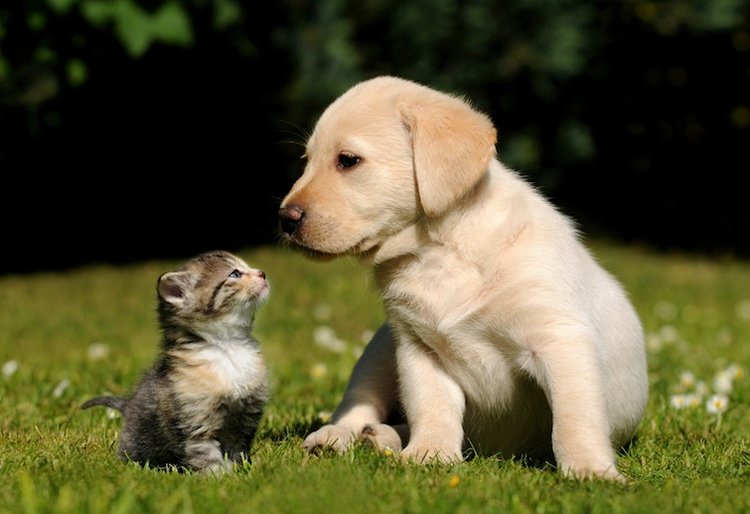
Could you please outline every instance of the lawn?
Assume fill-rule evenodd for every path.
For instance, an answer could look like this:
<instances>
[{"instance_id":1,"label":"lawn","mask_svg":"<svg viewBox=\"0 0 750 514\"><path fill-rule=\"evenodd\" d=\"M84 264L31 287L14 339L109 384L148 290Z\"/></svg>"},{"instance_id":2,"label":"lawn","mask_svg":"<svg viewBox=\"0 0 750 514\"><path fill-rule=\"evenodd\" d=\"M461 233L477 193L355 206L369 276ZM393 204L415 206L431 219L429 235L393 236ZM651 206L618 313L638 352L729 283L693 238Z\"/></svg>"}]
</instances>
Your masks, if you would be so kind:
<instances>
[{"instance_id":1,"label":"lawn","mask_svg":"<svg viewBox=\"0 0 750 514\"><path fill-rule=\"evenodd\" d=\"M78 410L81 402L100 393L126 394L144 368L153 361L159 337L155 320L155 278L175 267L179 262L151 261L122 266L97 265L64 272L0 276L0 513L129 513L133 512L258 513L465 513L486 512L537 513L698 512L725 513L750 512L750 262L657 253L596 240L590 244L601 263L624 283L643 321L648 338L651 397L636 443L617 462L630 484L567 481L554 471L481 456L457 465L410 465L360 446L346 456L309 456L299 448L303 437L323 421L341 397L351 369L371 332L385 319L369 270L355 261L315 262L274 245L237 252L269 275L271 298L258 314L255 330L272 374L272 396L252 451L252 463L223 478L155 471L120 462L115 454L120 418L110 416L106 409Z\"/></svg>"}]
</instances>

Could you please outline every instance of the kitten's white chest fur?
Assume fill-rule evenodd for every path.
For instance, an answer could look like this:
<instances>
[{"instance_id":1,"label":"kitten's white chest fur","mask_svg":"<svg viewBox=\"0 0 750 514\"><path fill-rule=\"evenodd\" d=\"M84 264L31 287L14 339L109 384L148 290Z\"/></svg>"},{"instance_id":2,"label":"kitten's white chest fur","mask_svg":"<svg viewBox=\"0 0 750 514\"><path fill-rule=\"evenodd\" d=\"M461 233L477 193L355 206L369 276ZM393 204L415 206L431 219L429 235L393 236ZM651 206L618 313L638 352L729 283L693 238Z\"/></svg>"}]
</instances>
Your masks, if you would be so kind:
<instances>
[{"instance_id":1,"label":"kitten's white chest fur","mask_svg":"<svg viewBox=\"0 0 750 514\"><path fill-rule=\"evenodd\" d=\"M267 381L267 370L259 349L253 340L243 339L210 339L170 352L184 363L176 374L175 387L185 395L196 399L210 396L237 399L252 395L265 388Z\"/></svg>"}]
</instances>

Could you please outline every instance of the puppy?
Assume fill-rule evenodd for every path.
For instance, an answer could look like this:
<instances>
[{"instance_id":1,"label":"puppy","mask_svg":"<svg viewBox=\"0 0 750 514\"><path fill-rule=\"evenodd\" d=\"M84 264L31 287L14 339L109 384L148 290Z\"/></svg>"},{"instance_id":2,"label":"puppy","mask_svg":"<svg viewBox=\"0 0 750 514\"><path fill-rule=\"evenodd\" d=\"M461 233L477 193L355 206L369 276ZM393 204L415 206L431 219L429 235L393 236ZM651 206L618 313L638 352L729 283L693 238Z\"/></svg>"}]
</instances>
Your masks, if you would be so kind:
<instances>
[{"instance_id":1,"label":"puppy","mask_svg":"<svg viewBox=\"0 0 750 514\"><path fill-rule=\"evenodd\" d=\"M310 255L326 259L351 254L372 265L388 318L370 342L355 367L343 399L328 425L309 435L303 444L310 450L329 445L343 452L360 437L379 447L395 447L405 459L421 462L461 460L466 445L486 454L523 455L554 460L565 476L624 480L616 468L616 451L635 436L649 393L642 326L621 285L597 263L579 239L574 224L520 176L495 158L496 131L490 119L459 98L401 78L384 76L358 83L324 110L306 146L306 169L281 203L279 214L284 241ZM395 410L402 409L409 431L383 424Z\"/></svg>"}]
</instances>

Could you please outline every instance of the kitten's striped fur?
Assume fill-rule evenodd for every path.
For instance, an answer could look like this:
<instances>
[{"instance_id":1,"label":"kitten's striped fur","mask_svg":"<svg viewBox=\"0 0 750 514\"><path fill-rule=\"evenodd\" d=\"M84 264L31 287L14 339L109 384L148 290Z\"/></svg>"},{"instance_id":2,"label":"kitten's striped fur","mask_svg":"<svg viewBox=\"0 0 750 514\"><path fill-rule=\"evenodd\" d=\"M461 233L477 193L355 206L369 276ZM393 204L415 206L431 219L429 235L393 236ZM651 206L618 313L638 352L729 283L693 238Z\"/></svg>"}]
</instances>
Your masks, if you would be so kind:
<instances>
[{"instance_id":1,"label":"kitten's striped fur","mask_svg":"<svg viewBox=\"0 0 750 514\"><path fill-rule=\"evenodd\" d=\"M155 365L146 372L130 398L106 396L94 398L84 403L81 408L103 405L120 410L124 417L118 452L121 458L156 467L172 466L200 471L220 472L230 470L233 464L249 458L248 454L269 395L267 371L258 343L250 334L256 310L268 297L269 287L263 272L251 268L239 257L224 251L215 251L202 254L190 260L179 270L163 274L157 282L159 320L163 335L161 352Z\"/></svg>"}]
</instances>

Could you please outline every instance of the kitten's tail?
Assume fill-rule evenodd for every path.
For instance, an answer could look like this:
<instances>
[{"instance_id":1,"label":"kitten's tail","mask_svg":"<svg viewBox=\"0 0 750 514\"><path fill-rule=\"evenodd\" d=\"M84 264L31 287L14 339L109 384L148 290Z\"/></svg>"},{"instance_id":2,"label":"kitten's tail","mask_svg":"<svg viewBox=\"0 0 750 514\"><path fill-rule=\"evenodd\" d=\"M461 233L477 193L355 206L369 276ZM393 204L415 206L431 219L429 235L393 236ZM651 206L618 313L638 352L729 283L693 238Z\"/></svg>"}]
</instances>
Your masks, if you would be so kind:
<instances>
[{"instance_id":1,"label":"kitten's tail","mask_svg":"<svg viewBox=\"0 0 750 514\"><path fill-rule=\"evenodd\" d=\"M86 409L95 406L105 406L116 409L122 413L123 413L128 403L128 399L123 397L107 396L100 396L90 399L81 405L81 409Z\"/></svg>"}]
</instances>

